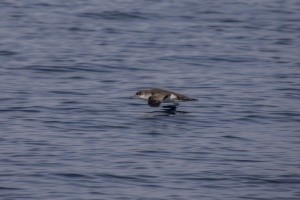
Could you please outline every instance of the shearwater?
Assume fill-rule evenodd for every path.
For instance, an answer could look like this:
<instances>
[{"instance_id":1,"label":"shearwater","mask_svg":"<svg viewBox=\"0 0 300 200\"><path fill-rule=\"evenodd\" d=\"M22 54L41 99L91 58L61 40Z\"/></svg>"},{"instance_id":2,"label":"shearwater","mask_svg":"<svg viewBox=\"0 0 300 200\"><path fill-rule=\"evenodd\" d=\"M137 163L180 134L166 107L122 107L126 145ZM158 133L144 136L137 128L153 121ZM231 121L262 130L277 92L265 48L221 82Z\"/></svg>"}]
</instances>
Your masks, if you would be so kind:
<instances>
[{"instance_id":1,"label":"shearwater","mask_svg":"<svg viewBox=\"0 0 300 200\"><path fill-rule=\"evenodd\" d=\"M130 98L140 98L144 100L148 101L148 105L151 107L159 107L161 103L173 103L189 101L198 101L198 99L195 99L181 94L166 90L162 89L154 88L155 89L150 89L142 90L138 92L133 96Z\"/></svg>"}]
</instances>

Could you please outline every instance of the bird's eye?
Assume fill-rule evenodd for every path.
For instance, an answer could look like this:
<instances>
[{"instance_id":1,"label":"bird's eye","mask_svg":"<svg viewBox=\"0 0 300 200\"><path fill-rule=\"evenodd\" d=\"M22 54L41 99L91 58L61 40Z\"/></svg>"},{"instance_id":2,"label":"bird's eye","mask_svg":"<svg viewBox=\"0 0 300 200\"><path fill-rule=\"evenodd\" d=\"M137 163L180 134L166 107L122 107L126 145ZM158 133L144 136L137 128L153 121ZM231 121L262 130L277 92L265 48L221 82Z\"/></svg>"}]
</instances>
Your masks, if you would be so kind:
<instances>
[{"instance_id":1,"label":"bird's eye","mask_svg":"<svg viewBox=\"0 0 300 200\"><path fill-rule=\"evenodd\" d=\"M137 92L136 95L141 95L141 92Z\"/></svg>"}]
</instances>

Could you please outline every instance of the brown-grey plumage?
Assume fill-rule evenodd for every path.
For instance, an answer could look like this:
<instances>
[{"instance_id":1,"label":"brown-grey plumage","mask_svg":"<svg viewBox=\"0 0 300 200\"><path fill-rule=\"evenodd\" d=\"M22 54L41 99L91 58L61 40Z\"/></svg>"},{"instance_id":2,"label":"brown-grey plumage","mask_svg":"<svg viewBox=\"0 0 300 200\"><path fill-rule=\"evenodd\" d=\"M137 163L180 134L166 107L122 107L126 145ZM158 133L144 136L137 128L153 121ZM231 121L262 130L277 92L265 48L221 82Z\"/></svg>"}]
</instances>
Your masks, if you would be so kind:
<instances>
[{"instance_id":1,"label":"brown-grey plumage","mask_svg":"<svg viewBox=\"0 0 300 200\"><path fill-rule=\"evenodd\" d=\"M171 95L153 95L149 97L148 100L148 105L151 107L159 107L162 102L170 96Z\"/></svg>"},{"instance_id":2,"label":"brown-grey plumage","mask_svg":"<svg viewBox=\"0 0 300 200\"><path fill-rule=\"evenodd\" d=\"M142 90L136 93L136 95L132 97L134 98L137 97L148 101L148 105L151 107L159 107L161 103L184 102L182 101L197 101L197 99L191 98L187 96L171 91L155 88L154 89Z\"/></svg>"}]
</instances>

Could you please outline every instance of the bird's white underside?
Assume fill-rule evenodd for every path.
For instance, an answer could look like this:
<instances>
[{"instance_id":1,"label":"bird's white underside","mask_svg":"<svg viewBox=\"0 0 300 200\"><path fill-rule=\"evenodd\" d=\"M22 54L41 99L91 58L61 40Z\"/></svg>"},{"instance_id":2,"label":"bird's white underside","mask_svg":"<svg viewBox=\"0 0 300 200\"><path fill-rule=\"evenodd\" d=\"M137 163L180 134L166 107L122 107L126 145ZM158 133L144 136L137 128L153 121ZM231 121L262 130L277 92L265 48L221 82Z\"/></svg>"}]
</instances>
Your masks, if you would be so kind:
<instances>
[{"instance_id":1,"label":"bird's white underside","mask_svg":"<svg viewBox=\"0 0 300 200\"><path fill-rule=\"evenodd\" d=\"M170 97L166 98L163 102L164 103L169 103L177 101L177 96L176 96L172 94L171 93Z\"/></svg>"},{"instance_id":2,"label":"bird's white underside","mask_svg":"<svg viewBox=\"0 0 300 200\"><path fill-rule=\"evenodd\" d=\"M170 97L166 98L162 103L167 103L178 102L177 97L176 95L171 94ZM143 94L138 97L142 99L143 99L147 101L148 101L148 98L153 95L150 94L148 95Z\"/></svg>"},{"instance_id":3,"label":"bird's white underside","mask_svg":"<svg viewBox=\"0 0 300 200\"><path fill-rule=\"evenodd\" d=\"M143 94L138 97L142 99L143 99L147 101L148 101L148 99L151 95L152 94L147 95Z\"/></svg>"}]
</instances>

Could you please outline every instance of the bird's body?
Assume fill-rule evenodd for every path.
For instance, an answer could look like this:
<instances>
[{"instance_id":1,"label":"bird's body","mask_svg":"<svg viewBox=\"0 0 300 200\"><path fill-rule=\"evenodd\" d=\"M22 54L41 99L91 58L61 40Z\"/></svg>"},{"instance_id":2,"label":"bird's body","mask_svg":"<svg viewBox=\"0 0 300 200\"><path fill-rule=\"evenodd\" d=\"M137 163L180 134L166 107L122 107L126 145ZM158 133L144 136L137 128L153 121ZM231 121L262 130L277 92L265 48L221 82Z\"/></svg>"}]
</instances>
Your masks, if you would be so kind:
<instances>
[{"instance_id":1,"label":"bird's body","mask_svg":"<svg viewBox=\"0 0 300 200\"><path fill-rule=\"evenodd\" d=\"M140 98L145 100L148 101L148 105L151 107L159 107L161 103L173 103L187 101L197 101L197 99L194 99L187 96L170 91L156 88L152 89L144 90L142 90L136 93L136 95L131 98Z\"/></svg>"}]
</instances>

